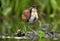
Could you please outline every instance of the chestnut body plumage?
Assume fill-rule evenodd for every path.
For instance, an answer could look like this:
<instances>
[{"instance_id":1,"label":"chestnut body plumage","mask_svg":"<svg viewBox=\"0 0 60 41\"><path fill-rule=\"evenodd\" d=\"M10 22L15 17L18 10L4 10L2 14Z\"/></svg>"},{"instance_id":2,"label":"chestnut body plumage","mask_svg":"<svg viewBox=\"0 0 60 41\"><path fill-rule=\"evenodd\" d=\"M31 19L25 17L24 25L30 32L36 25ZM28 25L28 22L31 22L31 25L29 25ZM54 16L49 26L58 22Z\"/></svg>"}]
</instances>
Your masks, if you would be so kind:
<instances>
[{"instance_id":1,"label":"chestnut body plumage","mask_svg":"<svg viewBox=\"0 0 60 41\"><path fill-rule=\"evenodd\" d=\"M38 20L38 13L36 7L32 7L28 9L27 9L23 12L22 17L23 20L28 22L31 23L32 23Z\"/></svg>"}]
</instances>

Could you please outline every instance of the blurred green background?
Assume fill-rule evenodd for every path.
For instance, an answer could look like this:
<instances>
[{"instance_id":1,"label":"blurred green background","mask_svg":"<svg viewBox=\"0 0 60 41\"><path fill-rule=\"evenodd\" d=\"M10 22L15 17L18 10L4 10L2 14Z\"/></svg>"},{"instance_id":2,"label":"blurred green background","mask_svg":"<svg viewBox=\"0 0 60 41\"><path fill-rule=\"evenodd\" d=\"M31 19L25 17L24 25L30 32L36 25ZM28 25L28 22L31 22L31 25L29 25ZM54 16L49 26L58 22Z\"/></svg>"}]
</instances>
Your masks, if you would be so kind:
<instances>
[{"instance_id":1,"label":"blurred green background","mask_svg":"<svg viewBox=\"0 0 60 41\"><path fill-rule=\"evenodd\" d=\"M53 26L51 30L49 27L50 31L52 30L57 33L60 33L60 0L0 0L0 22L1 20L0 25L0 34L13 34L17 32L18 32L18 30L22 31L22 32L26 33L30 31L32 31L27 27L29 27L36 31L39 31L40 28L42 28L41 25L46 24L51 24L51 23L55 25ZM35 5L39 7L39 20L36 22L32 24L30 24L26 22L22 21L21 16L23 11L28 8L34 5ZM23 39L23 40L9 39L4 39L0 38L0 41L29 41L28 39L26 40ZM40 40L39 38L39 41L53 41L55 40L46 39L42 39ZM55 41L60 41L59 39ZM29 40L31 41L33 40ZM36 41L38 41L37 39Z\"/></svg>"}]
</instances>

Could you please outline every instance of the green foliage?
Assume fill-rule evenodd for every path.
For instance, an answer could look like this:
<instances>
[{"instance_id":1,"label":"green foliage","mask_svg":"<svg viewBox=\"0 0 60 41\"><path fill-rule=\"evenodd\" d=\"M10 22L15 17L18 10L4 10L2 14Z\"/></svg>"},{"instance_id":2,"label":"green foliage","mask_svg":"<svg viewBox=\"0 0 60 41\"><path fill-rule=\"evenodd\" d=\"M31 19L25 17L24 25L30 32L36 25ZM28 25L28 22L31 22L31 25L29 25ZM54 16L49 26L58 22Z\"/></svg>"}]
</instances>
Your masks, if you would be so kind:
<instances>
[{"instance_id":1,"label":"green foliage","mask_svg":"<svg viewBox=\"0 0 60 41\"><path fill-rule=\"evenodd\" d=\"M39 29L43 27L40 25L47 24L45 23L50 24L52 23L53 24L53 28L52 26L53 30L52 28L51 31L58 32L60 31L60 0L0 0L1 3L0 4L1 4L0 9L0 15L4 16L3 17L3 21L4 22L0 23L0 33L4 34L8 33L6 34L10 34L15 33L19 30L26 33L32 30L29 29L29 27L38 32L37 33L37 34L42 37L46 36L45 35L44 32L43 32ZM39 20L36 22L32 24L30 24L26 22L22 21L21 16L23 11L28 8L32 6L33 5L37 5L38 6L40 11L39 12ZM19 41L21 40L17 40L13 39L13 41ZM47 41L44 39L42 40L41 38L41 41ZM7 40L6 38L5 40L9 41L10 39ZM26 41L28 41L27 39ZM14 17L14 15L15 15L15 16ZM12 40L12 39L11 38L11 40ZM24 40L23 39L23 41L24 41ZM40 40L39 39L39 41L40 41ZM50 40L49 39L49 41L50 41Z\"/></svg>"},{"instance_id":2,"label":"green foliage","mask_svg":"<svg viewBox=\"0 0 60 41\"><path fill-rule=\"evenodd\" d=\"M45 37L45 33L42 31L41 30L37 31L37 32L40 37L41 38Z\"/></svg>"}]
</instances>

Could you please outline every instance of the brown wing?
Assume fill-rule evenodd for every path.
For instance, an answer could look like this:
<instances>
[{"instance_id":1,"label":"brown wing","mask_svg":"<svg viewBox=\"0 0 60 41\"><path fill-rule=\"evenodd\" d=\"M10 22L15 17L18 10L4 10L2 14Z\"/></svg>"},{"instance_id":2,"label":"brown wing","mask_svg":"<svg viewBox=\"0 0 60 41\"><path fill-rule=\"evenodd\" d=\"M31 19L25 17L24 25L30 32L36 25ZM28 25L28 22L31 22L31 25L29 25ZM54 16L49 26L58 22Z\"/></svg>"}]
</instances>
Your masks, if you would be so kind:
<instances>
[{"instance_id":1,"label":"brown wing","mask_svg":"<svg viewBox=\"0 0 60 41\"><path fill-rule=\"evenodd\" d=\"M24 21L28 21L28 20L30 16L30 11L31 10L27 9L22 13L22 18Z\"/></svg>"}]
</instances>

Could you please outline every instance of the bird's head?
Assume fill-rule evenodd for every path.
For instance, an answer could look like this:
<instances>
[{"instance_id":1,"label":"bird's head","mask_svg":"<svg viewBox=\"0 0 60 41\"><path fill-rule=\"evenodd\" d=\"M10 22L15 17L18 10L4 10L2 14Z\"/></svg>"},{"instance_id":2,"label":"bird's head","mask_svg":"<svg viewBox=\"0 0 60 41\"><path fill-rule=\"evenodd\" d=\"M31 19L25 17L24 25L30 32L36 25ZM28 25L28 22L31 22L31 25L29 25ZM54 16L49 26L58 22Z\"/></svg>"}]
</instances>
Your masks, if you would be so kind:
<instances>
[{"instance_id":1,"label":"bird's head","mask_svg":"<svg viewBox=\"0 0 60 41\"><path fill-rule=\"evenodd\" d=\"M33 21L38 15L36 6L33 6L23 11L22 15L22 19L25 21L28 21L29 23L29 20ZM31 15L32 13L33 15L34 16ZM33 17L32 19L30 18Z\"/></svg>"}]
</instances>

